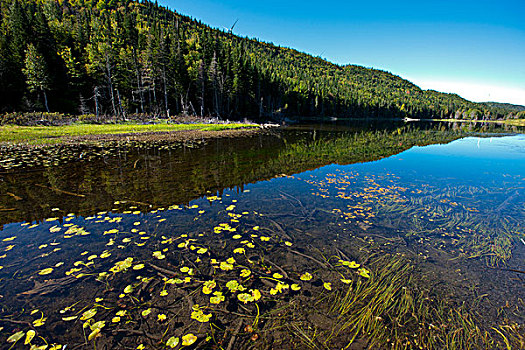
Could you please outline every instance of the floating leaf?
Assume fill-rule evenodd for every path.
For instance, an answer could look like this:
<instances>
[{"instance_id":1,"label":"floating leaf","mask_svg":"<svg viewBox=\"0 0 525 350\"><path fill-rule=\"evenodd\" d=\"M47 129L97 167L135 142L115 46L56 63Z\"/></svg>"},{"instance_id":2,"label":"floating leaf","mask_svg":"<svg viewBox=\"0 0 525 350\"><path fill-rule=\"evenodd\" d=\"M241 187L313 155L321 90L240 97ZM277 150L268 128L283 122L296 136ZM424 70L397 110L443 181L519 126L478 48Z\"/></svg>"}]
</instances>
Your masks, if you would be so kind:
<instances>
[{"instance_id":1,"label":"floating leaf","mask_svg":"<svg viewBox=\"0 0 525 350\"><path fill-rule=\"evenodd\" d=\"M245 249L243 248L237 248L233 250L233 253L238 254L243 254L245 253Z\"/></svg>"},{"instance_id":2,"label":"floating leaf","mask_svg":"<svg viewBox=\"0 0 525 350\"><path fill-rule=\"evenodd\" d=\"M53 272L53 268L46 268L38 272L39 275L45 275L49 274Z\"/></svg>"},{"instance_id":3,"label":"floating leaf","mask_svg":"<svg viewBox=\"0 0 525 350\"><path fill-rule=\"evenodd\" d=\"M148 316L152 311L151 308L149 308L147 309L142 311L141 315L144 317Z\"/></svg>"},{"instance_id":4,"label":"floating leaf","mask_svg":"<svg viewBox=\"0 0 525 350\"><path fill-rule=\"evenodd\" d=\"M326 281L323 285L323 286L326 290L331 291L332 289L331 283L327 282Z\"/></svg>"},{"instance_id":5,"label":"floating leaf","mask_svg":"<svg viewBox=\"0 0 525 350\"><path fill-rule=\"evenodd\" d=\"M313 277L310 273L306 272L307 273L303 273L300 277L301 280L304 281L308 281L312 279Z\"/></svg>"},{"instance_id":6,"label":"floating leaf","mask_svg":"<svg viewBox=\"0 0 525 350\"><path fill-rule=\"evenodd\" d=\"M279 279L280 279L284 277L282 274L278 273L274 273L272 276L274 277L272 278Z\"/></svg>"},{"instance_id":7,"label":"floating leaf","mask_svg":"<svg viewBox=\"0 0 525 350\"><path fill-rule=\"evenodd\" d=\"M63 317L62 320L67 322L70 321L74 320L78 318L78 316L72 316L68 317Z\"/></svg>"},{"instance_id":8,"label":"floating leaf","mask_svg":"<svg viewBox=\"0 0 525 350\"><path fill-rule=\"evenodd\" d=\"M32 340L36 334L37 333L33 330L28 330L26 336L24 343L24 345L26 345L30 344Z\"/></svg>"},{"instance_id":9,"label":"floating leaf","mask_svg":"<svg viewBox=\"0 0 525 350\"><path fill-rule=\"evenodd\" d=\"M203 289L203 293L206 294L211 294L212 290L216 287L216 283L213 279L212 281L208 281L204 282Z\"/></svg>"},{"instance_id":10,"label":"floating leaf","mask_svg":"<svg viewBox=\"0 0 525 350\"><path fill-rule=\"evenodd\" d=\"M178 345L180 341L178 337L171 336L168 340L167 339L166 345L170 347L170 348L174 348Z\"/></svg>"},{"instance_id":11,"label":"floating leaf","mask_svg":"<svg viewBox=\"0 0 525 350\"><path fill-rule=\"evenodd\" d=\"M360 266L360 264L359 264L354 261L349 261L339 260L339 264L340 263L344 266L346 266L350 268L359 268Z\"/></svg>"},{"instance_id":12,"label":"floating leaf","mask_svg":"<svg viewBox=\"0 0 525 350\"><path fill-rule=\"evenodd\" d=\"M223 262L220 263L220 269L224 271L234 270L233 269L233 265L223 261Z\"/></svg>"},{"instance_id":13,"label":"floating leaf","mask_svg":"<svg viewBox=\"0 0 525 350\"><path fill-rule=\"evenodd\" d=\"M157 320L161 322L165 320L166 320L167 316L164 314L158 314L157 319L159 319Z\"/></svg>"},{"instance_id":14,"label":"floating leaf","mask_svg":"<svg viewBox=\"0 0 525 350\"><path fill-rule=\"evenodd\" d=\"M152 255L156 258L160 260L164 259L165 257L165 255L160 251L154 251Z\"/></svg>"},{"instance_id":15,"label":"floating leaf","mask_svg":"<svg viewBox=\"0 0 525 350\"><path fill-rule=\"evenodd\" d=\"M237 280L231 280L226 283L226 286L232 293L238 291L243 291L246 289L240 284L239 284Z\"/></svg>"},{"instance_id":16,"label":"floating leaf","mask_svg":"<svg viewBox=\"0 0 525 350\"><path fill-rule=\"evenodd\" d=\"M43 326L47 318L41 317L43 318L41 318L37 320L33 321L33 326L38 327Z\"/></svg>"},{"instance_id":17,"label":"floating leaf","mask_svg":"<svg viewBox=\"0 0 525 350\"><path fill-rule=\"evenodd\" d=\"M289 285L281 282L280 282L274 287L276 288L271 288L270 293L272 295L276 295L277 293L281 293L285 290L289 288Z\"/></svg>"},{"instance_id":18,"label":"floating leaf","mask_svg":"<svg viewBox=\"0 0 525 350\"><path fill-rule=\"evenodd\" d=\"M244 303L245 304L249 302L253 302L255 300L253 296L250 294L246 293L242 293L237 296L238 300Z\"/></svg>"},{"instance_id":19,"label":"floating leaf","mask_svg":"<svg viewBox=\"0 0 525 350\"><path fill-rule=\"evenodd\" d=\"M99 321L94 323L89 327L93 330L98 329L103 329L101 328L105 327L105 321Z\"/></svg>"},{"instance_id":20,"label":"floating leaf","mask_svg":"<svg viewBox=\"0 0 525 350\"><path fill-rule=\"evenodd\" d=\"M251 271L247 269L242 269L240 275L240 277L244 277L242 278L249 277L251 275Z\"/></svg>"},{"instance_id":21,"label":"floating leaf","mask_svg":"<svg viewBox=\"0 0 525 350\"><path fill-rule=\"evenodd\" d=\"M223 301L225 300L225 298L222 294L222 292L217 291L212 294L216 295L210 298L210 303L214 304L218 304Z\"/></svg>"},{"instance_id":22,"label":"floating leaf","mask_svg":"<svg viewBox=\"0 0 525 350\"><path fill-rule=\"evenodd\" d=\"M204 314L202 310L201 309L197 309L197 310L192 311L191 318L196 320L199 322L204 323L209 322L209 321L212 316L212 314Z\"/></svg>"},{"instance_id":23,"label":"floating leaf","mask_svg":"<svg viewBox=\"0 0 525 350\"><path fill-rule=\"evenodd\" d=\"M298 284L292 284L291 287L292 290L295 291L299 291L301 288L302 287Z\"/></svg>"},{"instance_id":24,"label":"floating leaf","mask_svg":"<svg viewBox=\"0 0 525 350\"><path fill-rule=\"evenodd\" d=\"M94 329L90 334L89 333L88 340L91 340L96 337L100 334L101 330L100 328L98 328Z\"/></svg>"},{"instance_id":25,"label":"floating leaf","mask_svg":"<svg viewBox=\"0 0 525 350\"><path fill-rule=\"evenodd\" d=\"M82 314L80 320L87 320L92 318L97 312L98 311L94 308L91 309L86 311Z\"/></svg>"},{"instance_id":26,"label":"floating leaf","mask_svg":"<svg viewBox=\"0 0 525 350\"><path fill-rule=\"evenodd\" d=\"M358 274L363 277L366 278L370 278L370 271L364 268L360 268L358 271Z\"/></svg>"},{"instance_id":27,"label":"floating leaf","mask_svg":"<svg viewBox=\"0 0 525 350\"><path fill-rule=\"evenodd\" d=\"M145 266L145 265L141 263L142 264L137 264L133 266L133 270L140 270L144 268Z\"/></svg>"},{"instance_id":28,"label":"floating leaf","mask_svg":"<svg viewBox=\"0 0 525 350\"><path fill-rule=\"evenodd\" d=\"M195 343L196 342L198 338L194 335L191 333L190 333L183 336L182 337L182 346L189 346Z\"/></svg>"},{"instance_id":29,"label":"floating leaf","mask_svg":"<svg viewBox=\"0 0 525 350\"><path fill-rule=\"evenodd\" d=\"M15 343L23 337L25 333L24 331L20 331L10 336L7 340L8 343Z\"/></svg>"},{"instance_id":30,"label":"floating leaf","mask_svg":"<svg viewBox=\"0 0 525 350\"><path fill-rule=\"evenodd\" d=\"M124 293L128 294L132 293L134 289L132 285L129 285L125 287L124 292Z\"/></svg>"}]
</instances>

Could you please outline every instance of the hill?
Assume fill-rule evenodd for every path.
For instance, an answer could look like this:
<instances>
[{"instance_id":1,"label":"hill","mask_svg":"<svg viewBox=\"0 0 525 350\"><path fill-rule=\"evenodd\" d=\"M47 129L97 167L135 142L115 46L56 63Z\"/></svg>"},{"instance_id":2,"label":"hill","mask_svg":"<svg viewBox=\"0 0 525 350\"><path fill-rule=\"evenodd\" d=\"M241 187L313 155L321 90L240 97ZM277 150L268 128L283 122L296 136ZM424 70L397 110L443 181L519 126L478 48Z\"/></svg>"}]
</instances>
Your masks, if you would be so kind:
<instances>
[{"instance_id":1,"label":"hill","mask_svg":"<svg viewBox=\"0 0 525 350\"><path fill-rule=\"evenodd\" d=\"M463 118L492 119L516 116L518 110L495 104L475 104L455 95L423 90L410 82L387 72L354 65L341 66L301 52L252 39L240 37L214 28L148 1L116 0L0 0L0 112L44 110L78 114L113 115L123 119L132 114L177 115L210 115L233 119L249 118L328 117L401 118L407 116L415 118Z\"/></svg>"},{"instance_id":2,"label":"hill","mask_svg":"<svg viewBox=\"0 0 525 350\"><path fill-rule=\"evenodd\" d=\"M512 112L516 111L521 112L525 111L525 106L506 103L492 102L484 102L481 104L485 105L490 108L497 108L505 110Z\"/></svg>"}]
</instances>

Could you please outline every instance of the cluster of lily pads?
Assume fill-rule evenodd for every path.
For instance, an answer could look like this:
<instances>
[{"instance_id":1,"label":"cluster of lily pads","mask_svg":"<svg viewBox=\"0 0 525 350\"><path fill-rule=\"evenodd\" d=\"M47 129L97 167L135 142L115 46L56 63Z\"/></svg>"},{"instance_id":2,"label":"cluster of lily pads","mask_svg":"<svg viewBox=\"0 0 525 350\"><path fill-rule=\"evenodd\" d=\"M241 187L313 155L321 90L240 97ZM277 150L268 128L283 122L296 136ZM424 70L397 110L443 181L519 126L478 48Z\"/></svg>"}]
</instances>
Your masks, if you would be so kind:
<instances>
[{"instance_id":1,"label":"cluster of lily pads","mask_svg":"<svg viewBox=\"0 0 525 350\"><path fill-rule=\"evenodd\" d=\"M33 145L35 146L2 144L0 146L0 170L7 171L18 171L29 168L53 167L60 166L75 162L86 162L113 157L123 156L127 153L143 150L148 150L165 151L186 148L195 148L200 147L207 142L203 140L190 140L177 142L169 141L151 141L147 142L131 140L111 141L75 141L75 143L68 142L46 145Z\"/></svg>"},{"instance_id":2,"label":"cluster of lily pads","mask_svg":"<svg viewBox=\"0 0 525 350\"><path fill-rule=\"evenodd\" d=\"M287 271L269 258L297 248L289 237L284 238L270 228L263 215L255 211L239 210L236 199L208 196L209 205L173 206L142 214L132 206L122 214L102 212L90 217L77 217L71 214L63 218L50 218L41 223L20 223L16 234L2 239L0 259L9 263L1 266L3 277L8 279L17 271L27 290L21 291L18 296L33 297L31 311L27 312L10 305L8 312L27 323L30 329L19 330L12 328L13 333L7 337L6 342L16 344L26 337L24 343L35 349L60 348L61 340L51 330L60 323L70 330L76 329L86 342L111 342L112 335L120 333L135 336L145 328L160 327L164 330L159 341L171 348L190 346L197 342L210 342L219 333L226 334L233 315L241 313L252 318L252 333L256 334L261 314L271 309L273 305L301 295L303 289L321 295L353 282L353 278L370 278L371 271L356 262L334 257L325 262L333 267L332 276L319 270L319 266L309 271ZM46 286L60 290L68 289L71 295L51 305L37 305L38 301L46 300ZM88 286L93 297L76 299L70 304L65 304L78 289ZM190 220L195 224L193 231L177 230L178 223ZM24 266L17 259L23 254L34 263ZM149 337L145 334L140 336L140 349L150 345L143 342ZM34 281L33 290L29 281Z\"/></svg>"}]
</instances>

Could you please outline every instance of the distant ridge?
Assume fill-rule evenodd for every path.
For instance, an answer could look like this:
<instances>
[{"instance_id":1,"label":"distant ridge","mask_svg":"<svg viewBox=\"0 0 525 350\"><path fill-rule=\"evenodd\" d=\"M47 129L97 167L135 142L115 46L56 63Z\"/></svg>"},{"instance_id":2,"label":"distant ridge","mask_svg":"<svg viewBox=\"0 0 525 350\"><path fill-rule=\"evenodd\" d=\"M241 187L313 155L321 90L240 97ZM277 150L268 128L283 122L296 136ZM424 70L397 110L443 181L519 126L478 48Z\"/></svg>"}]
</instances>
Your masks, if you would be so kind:
<instances>
[{"instance_id":1,"label":"distant ridge","mask_svg":"<svg viewBox=\"0 0 525 350\"><path fill-rule=\"evenodd\" d=\"M79 114L111 115L124 119L131 114L169 116L184 114L210 116L233 119L252 118L281 120L285 118L319 117L394 118L436 118L493 119L523 117L524 111L505 104L479 103L470 102L457 95L422 89L410 82L388 72L355 65L338 65L293 49L234 35L228 30L216 29L150 1L116 0L81 1L31 0L1 0L0 8L0 112L27 111L49 111Z\"/></svg>"},{"instance_id":2,"label":"distant ridge","mask_svg":"<svg viewBox=\"0 0 525 350\"><path fill-rule=\"evenodd\" d=\"M491 108L496 108L511 111L517 111L522 112L520 111L525 111L525 106L506 103L494 102L484 102L480 104L482 104L487 106Z\"/></svg>"}]
</instances>

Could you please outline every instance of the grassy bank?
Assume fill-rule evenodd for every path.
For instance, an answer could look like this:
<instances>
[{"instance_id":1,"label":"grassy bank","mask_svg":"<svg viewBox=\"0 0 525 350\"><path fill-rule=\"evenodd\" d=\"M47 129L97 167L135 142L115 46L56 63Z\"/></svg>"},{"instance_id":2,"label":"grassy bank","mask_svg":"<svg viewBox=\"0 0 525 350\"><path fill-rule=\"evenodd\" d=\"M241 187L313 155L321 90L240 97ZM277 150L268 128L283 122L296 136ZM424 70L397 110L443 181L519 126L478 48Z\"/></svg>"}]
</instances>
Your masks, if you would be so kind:
<instances>
[{"instance_id":1,"label":"grassy bank","mask_svg":"<svg viewBox=\"0 0 525 350\"><path fill-rule=\"evenodd\" d=\"M245 128L254 128L259 127L255 124L232 123L228 124L207 124L200 123L196 124L105 124L101 125L95 124L77 124L61 126L0 126L0 142L5 142L13 144L59 144L72 137L95 135L126 134L133 133L133 134L156 132L197 131L218 131Z\"/></svg>"}]
</instances>

